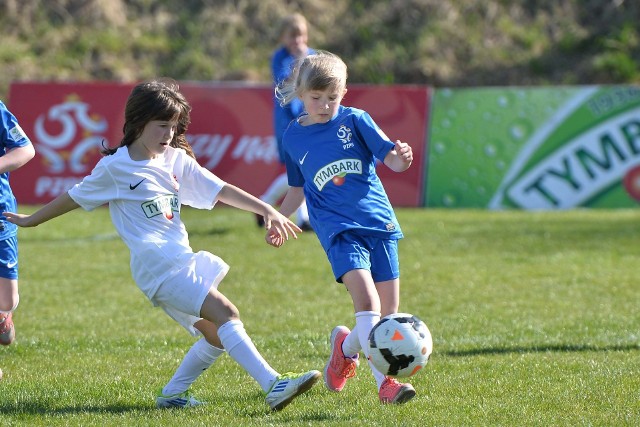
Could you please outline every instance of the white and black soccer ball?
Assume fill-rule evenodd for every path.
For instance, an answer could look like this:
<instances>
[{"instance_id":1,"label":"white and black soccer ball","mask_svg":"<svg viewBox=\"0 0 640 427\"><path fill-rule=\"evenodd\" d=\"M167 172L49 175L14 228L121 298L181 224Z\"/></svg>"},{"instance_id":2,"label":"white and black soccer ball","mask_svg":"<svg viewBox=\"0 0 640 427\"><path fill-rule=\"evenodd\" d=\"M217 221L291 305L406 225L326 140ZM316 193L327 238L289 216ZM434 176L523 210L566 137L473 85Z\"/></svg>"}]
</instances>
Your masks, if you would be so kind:
<instances>
[{"instance_id":1,"label":"white and black soccer ball","mask_svg":"<svg viewBox=\"0 0 640 427\"><path fill-rule=\"evenodd\" d=\"M397 313L383 317L372 329L369 336L369 359L380 372L388 376L397 377L408 377L414 375L426 365L432 352L433 347L431 334L427 326L417 316L406 313Z\"/></svg>"}]
</instances>

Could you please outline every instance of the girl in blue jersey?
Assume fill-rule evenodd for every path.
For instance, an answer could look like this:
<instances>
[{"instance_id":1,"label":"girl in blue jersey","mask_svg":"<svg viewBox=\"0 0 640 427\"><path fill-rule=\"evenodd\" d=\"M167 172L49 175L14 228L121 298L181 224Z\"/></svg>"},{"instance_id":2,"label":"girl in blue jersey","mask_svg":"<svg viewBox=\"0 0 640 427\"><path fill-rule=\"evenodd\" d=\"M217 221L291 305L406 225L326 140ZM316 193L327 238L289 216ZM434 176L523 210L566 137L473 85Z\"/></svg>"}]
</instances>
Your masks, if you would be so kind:
<instances>
[{"instance_id":1,"label":"girl in blue jersey","mask_svg":"<svg viewBox=\"0 0 640 427\"><path fill-rule=\"evenodd\" d=\"M0 211L16 212L16 200L13 194L9 181L10 172L17 169L25 164L34 157L35 151L31 141L19 125L17 119L6 107L4 103L0 101ZM11 344L15 337L15 330L11 315L17 307L19 301L18 282L18 262L17 229L15 225L5 221L4 217L0 217L0 344L5 345Z\"/></svg>"},{"instance_id":2,"label":"girl in blue jersey","mask_svg":"<svg viewBox=\"0 0 640 427\"><path fill-rule=\"evenodd\" d=\"M360 350L368 356L368 335L381 316L397 312L399 305L399 278L398 241L403 235L391 205L376 171L376 163L379 159L388 167L397 172L406 171L413 161L412 148L401 141L391 142L366 111L340 105L346 91L347 67L340 58L330 53L320 51L299 61L294 72L294 78L277 89L281 99L285 104L297 98L304 103L305 113L290 124L283 137L289 188L279 211L289 217L306 197L311 224L327 255L337 282L343 283L351 295L355 312L355 327L351 330L345 326L337 326L331 333L331 356L325 368L325 383L330 390L338 392L344 388L347 379L354 376ZM415 389L409 384L403 384L390 377L386 377L370 364L371 369L376 380L380 399L384 403L403 403L415 396ZM267 233L267 242L277 247L284 243L283 237Z\"/></svg>"},{"instance_id":3,"label":"girl in blue jersey","mask_svg":"<svg viewBox=\"0 0 640 427\"><path fill-rule=\"evenodd\" d=\"M194 336L202 336L191 348L169 382L158 393L155 404L159 407L189 407L203 404L189 393L189 386L226 351L261 386L271 410L281 410L300 394L306 392L322 375L314 370L299 374L280 374L264 360L244 328L237 307L217 289L230 268L223 260L207 251L193 252L181 216L181 205L211 210L218 201L237 208L262 215L271 231L286 238L301 230L272 207L240 189L225 182L197 163L185 135L190 119L191 106L180 92L177 83L171 80L158 80L138 84L131 92L125 108L124 136L118 148L105 148L104 154L91 173L78 184L31 215L3 212L8 221L23 227L34 227L77 208L92 210L108 203L114 227L130 251L132 276L140 289L154 305L159 307ZM231 386L221 383L222 388Z\"/></svg>"}]
</instances>

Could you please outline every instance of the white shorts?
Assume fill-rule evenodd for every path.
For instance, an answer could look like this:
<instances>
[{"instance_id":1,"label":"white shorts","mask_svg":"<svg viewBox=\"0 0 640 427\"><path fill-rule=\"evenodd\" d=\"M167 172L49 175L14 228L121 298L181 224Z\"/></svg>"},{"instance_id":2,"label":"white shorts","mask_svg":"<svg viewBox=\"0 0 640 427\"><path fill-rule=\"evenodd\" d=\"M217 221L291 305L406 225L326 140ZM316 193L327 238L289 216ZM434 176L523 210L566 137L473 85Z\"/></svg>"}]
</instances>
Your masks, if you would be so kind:
<instances>
[{"instance_id":1,"label":"white shorts","mask_svg":"<svg viewBox=\"0 0 640 427\"><path fill-rule=\"evenodd\" d=\"M200 310L205 298L212 286L217 288L229 270L229 266L220 258L206 251L201 251L192 255L184 267L163 282L158 289L151 301L155 305L160 306L166 313L194 336L201 334L193 325L201 319Z\"/></svg>"}]
</instances>

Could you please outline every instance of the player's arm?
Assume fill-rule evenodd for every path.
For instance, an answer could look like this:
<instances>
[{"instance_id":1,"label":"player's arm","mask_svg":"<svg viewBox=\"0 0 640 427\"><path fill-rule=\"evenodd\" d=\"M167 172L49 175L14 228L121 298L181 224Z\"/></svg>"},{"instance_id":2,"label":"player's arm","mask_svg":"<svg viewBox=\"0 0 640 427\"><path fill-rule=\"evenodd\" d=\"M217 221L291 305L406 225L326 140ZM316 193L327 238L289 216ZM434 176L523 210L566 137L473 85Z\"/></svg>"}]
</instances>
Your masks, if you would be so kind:
<instances>
[{"instance_id":1,"label":"player's arm","mask_svg":"<svg viewBox=\"0 0 640 427\"><path fill-rule=\"evenodd\" d=\"M10 150L4 155L0 159L0 173L10 172L17 169L25 164L35 156L35 150L32 144L28 144L23 146L14 148Z\"/></svg>"},{"instance_id":2,"label":"player's arm","mask_svg":"<svg viewBox=\"0 0 640 427\"><path fill-rule=\"evenodd\" d=\"M413 155L411 146L406 143L396 140L395 143L395 147L391 149L384 159L384 164L391 169L396 172L402 172L406 170L410 167L413 160Z\"/></svg>"},{"instance_id":3,"label":"player's arm","mask_svg":"<svg viewBox=\"0 0 640 427\"><path fill-rule=\"evenodd\" d=\"M280 212L284 217L289 218L297 209L301 204L304 199L303 187L290 187L286 194L280 207ZM275 234L270 229L265 237L267 243L275 247L281 247L284 243L282 236Z\"/></svg>"},{"instance_id":4,"label":"player's arm","mask_svg":"<svg viewBox=\"0 0 640 427\"><path fill-rule=\"evenodd\" d=\"M233 185L226 183L217 196L217 200L234 207L261 215L264 217L266 228L287 239L290 234L297 238L296 233L303 231L286 217L280 213L272 206L268 204L256 197Z\"/></svg>"},{"instance_id":5,"label":"player's arm","mask_svg":"<svg viewBox=\"0 0 640 427\"><path fill-rule=\"evenodd\" d=\"M54 218L64 214L79 207L79 205L65 192L50 202L34 213L30 215L21 214L9 212L3 212L2 215L6 217L8 222L10 222L22 227L34 227Z\"/></svg>"},{"instance_id":6,"label":"player's arm","mask_svg":"<svg viewBox=\"0 0 640 427\"><path fill-rule=\"evenodd\" d=\"M304 200L304 196L303 187L299 187L291 186L287 192L279 209L282 214L288 218L300 207Z\"/></svg>"}]
</instances>

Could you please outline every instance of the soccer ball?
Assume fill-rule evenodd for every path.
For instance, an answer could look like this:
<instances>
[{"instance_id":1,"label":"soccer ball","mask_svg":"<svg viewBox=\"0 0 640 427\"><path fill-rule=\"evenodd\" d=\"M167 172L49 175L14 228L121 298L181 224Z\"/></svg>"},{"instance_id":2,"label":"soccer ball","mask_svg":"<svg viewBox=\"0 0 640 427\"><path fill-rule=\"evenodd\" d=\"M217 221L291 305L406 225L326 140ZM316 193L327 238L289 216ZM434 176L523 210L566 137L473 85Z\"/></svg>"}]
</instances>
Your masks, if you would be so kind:
<instances>
[{"instance_id":1,"label":"soccer ball","mask_svg":"<svg viewBox=\"0 0 640 427\"><path fill-rule=\"evenodd\" d=\"M432 338L429 330L424 322L414 315L406 313L397 313L383 317L372 329L369 336L369 360L384 375L395 377L408 377L414 375L426 365L432 352Z\"/></svg>"}]
</instances>

